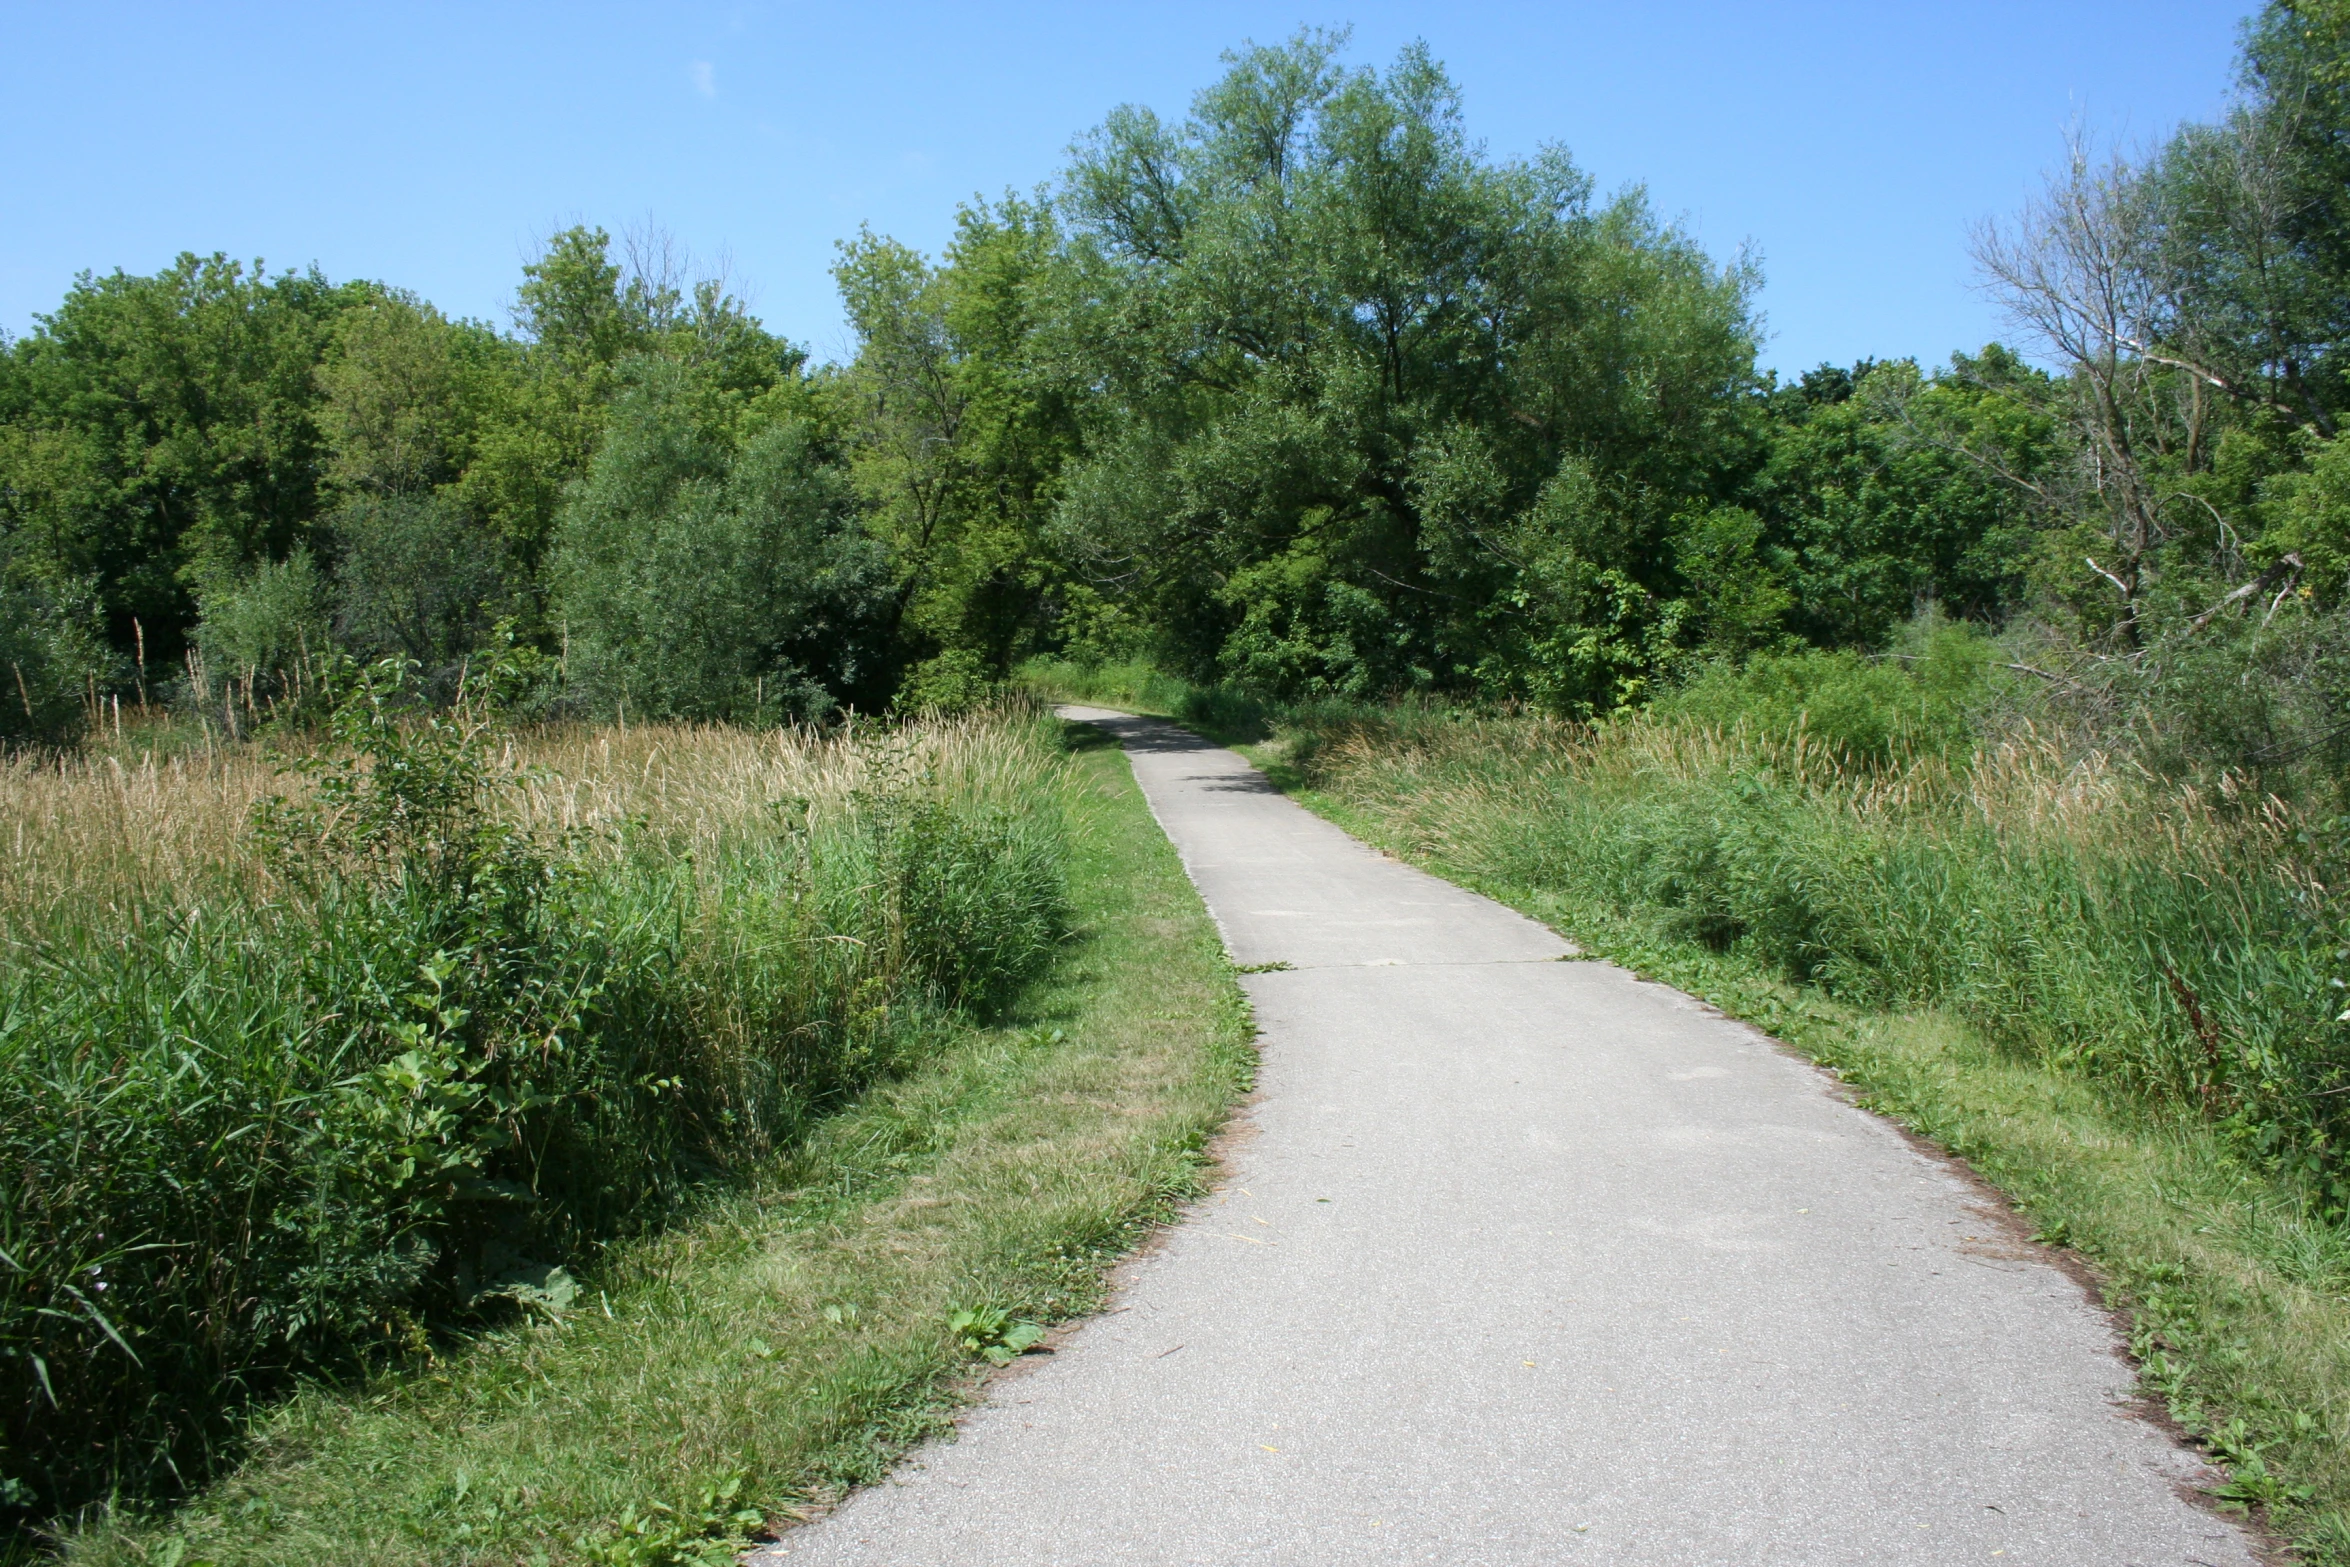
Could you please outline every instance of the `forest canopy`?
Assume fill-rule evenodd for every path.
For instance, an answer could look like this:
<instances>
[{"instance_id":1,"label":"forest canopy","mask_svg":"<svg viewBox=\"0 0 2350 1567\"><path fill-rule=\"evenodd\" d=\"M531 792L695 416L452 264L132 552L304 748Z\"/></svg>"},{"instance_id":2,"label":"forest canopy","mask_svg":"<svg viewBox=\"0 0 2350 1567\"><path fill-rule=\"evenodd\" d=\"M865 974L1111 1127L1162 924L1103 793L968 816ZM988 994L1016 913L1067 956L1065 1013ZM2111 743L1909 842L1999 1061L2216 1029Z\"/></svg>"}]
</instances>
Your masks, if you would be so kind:
<instances>
[{"instance_id":1,"label":"forest canopy","mask_svg":"<svg viewBox=\"0 0 2350 1567\"><path fill-rule=\"evenodd\" d=\"M2350 299L2350 45L2342 0L2276 0L2248 25L2230 111L2131 157L2076 144L2031 206L1977 234L1977 261L2019 335L1936 365L1866 360L1784 380L1758 369L1760 271L1746 256L1712 257L1634 187L1603 194L1561 147L1500 159L1472 137L1457 87L1423 47L1378 68L1348 62L1343 32L1239 49L1181 119L1127 106L1078 139L1054 182L964 207L939 257L865 230L839 246L836 276L858 345L847 364L817 365L657 235L566 229L525 268L508 323L455 320L398 287L188 255L155 275L87 275L0 360L0 737L59 742L125 694L246 723L297 705L323 657L404 658L447 691L492 642L538 655L547 710L809 723L841 710L962 701L1033 657L1129 660L1280 701L1426 694L1598 717L1756 656L1891 652L1922 615L2007 636L2014 666L2127 706L2192 665L2289 694L2262 725L2195 742L2221 766L2323 751L2340 737L2341 600L2350 564L2350 460L2338 449Z\"/></svg>"}]
</instances>

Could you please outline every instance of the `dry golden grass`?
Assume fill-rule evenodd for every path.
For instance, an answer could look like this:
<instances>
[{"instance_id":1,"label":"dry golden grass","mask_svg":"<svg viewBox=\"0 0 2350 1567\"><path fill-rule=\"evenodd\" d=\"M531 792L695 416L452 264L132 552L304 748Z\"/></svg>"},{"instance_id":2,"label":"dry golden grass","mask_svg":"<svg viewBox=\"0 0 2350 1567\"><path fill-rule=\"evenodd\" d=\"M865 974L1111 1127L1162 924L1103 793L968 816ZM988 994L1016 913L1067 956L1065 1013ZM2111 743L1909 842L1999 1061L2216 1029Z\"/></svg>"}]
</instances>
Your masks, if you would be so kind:
<instances>
[{"instance_id":1,"label":"dry golden grass","mask_svg":"<svg viewBox=\"0 0 2350 1567\"><path fill-rule=\"evenodd\" d=\"M608 728L569 724L518 733L499 745L495 768L510 784L505 803L527 827L595 832L635 821L688 851L710 848L733 834L773 821L781 804L820 820L854 816L866 794L885 781L922 784L954 798L1009 805L1041 783L1039 750L1000 744L997 720L942 719L901 729L818 732L675 725ZM191 900L260 872L247 830L257 807L272 796L303 799L311 781L288 770L286 754L256 743L173 750L133 744L71 757L0 756L0 922L36 920L66 901Z\"/></svg>"},{"instance_id":2,"label":"dry golden grass","mask_svg":"<svg viewBox=\"0 0 2350 1567\"><path fill-rule=\"evenodd\" d=\"M1923 754L1894 767L1856 766L1800 731L1789 737L1634 713L1596 727L1529 713L1403 725L1363 724L1336 728L1312 751L1311 772L1360 802L1392 801L1381 813L1437 840L1485 829L1464 819L1462 808L1509 811L1564 790L1630 798L1657 784L1692 785L1743 773L1799 780L1816 808L1836 813L1856 832L1880 833L1924 822L1987 832L2014 850L2156 855L2207 877L2233 878L2249 868L2301 888L2314 888L2314 873L2296 847L2308 824L2294 807L2273 796L2251 796L2230 776L2208 789L2159 779L2100 750L2076 750L2026 725L1965 755Z\"/></svg>"}]
</instances>

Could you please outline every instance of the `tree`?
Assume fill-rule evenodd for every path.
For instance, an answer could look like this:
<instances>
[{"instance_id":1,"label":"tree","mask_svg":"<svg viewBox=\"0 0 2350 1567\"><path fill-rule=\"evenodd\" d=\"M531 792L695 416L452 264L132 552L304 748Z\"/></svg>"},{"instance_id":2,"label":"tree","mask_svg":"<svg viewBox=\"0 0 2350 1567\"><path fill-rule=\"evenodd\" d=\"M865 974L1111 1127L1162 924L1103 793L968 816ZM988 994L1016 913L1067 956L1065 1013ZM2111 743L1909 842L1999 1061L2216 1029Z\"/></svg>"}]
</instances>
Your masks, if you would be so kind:
<instances>
[{"instance_id":1,"label":"tree","mask_svg":"<svg viewBox=\"0 0 2350 1567\"><path fill-rule=\"evenodd\" d=\"M704 719L814 719L842 700L878 705L887 693L886 650L874 632L887 582L885 557L859 529L845 476L826 456L815 427L779 398L715 424L692 367L647 356L632 362L602 445L586 476L568 495L558 526L553 571L571 681L588 700L609 713Z\"/></svg>"},{"instance_id":2,"label":"tree","mask_svg":"<svg viewBox=\"0 0 2350 1567\"><path fill-rule=\"evenodd\" d=\"M283 555L304 539L318 508L324 442L317 418L322 395L314 374L338 318L372 291L331 285L314 272L271 275L221 257L187 255L153 277L82 275L56 312L39 318L34 333L9 347L5 428L0 431L0 527L54 579L94 581L111 641L126 654L143 638L151 661L176 661L191 624L197 587Z\"/></svg>"},{"instance_id":3,"label":"tree","mask_svg":"<svg viewBox=\"0 0 2350 1567\"><path fill-rule=\"evenodd\" d=\"M2350 4L2342 0L2272 0L2247 32L2243 84L2266 122L2263 152L2285 193L2273 219L2274 230L2291 254L2297 301L2308 324L2296 335L2310 348L2302 383L2338 411L2350 389L2343 381L2340 358L2350 327Z\"/></svg>"},{"instance_id":4,"label":"tree","mask_svg":"<svg viewBox=\"0 0 2350 1567\"><path fill-rule=\"evenodd\" d=\"M2111 623L2123 639L2134 644L2158 549L2166 539L2166 497L2154 465L2172 416L2164 401L2170 383L2143 345L2156 335L2165 302L2157 192L2137 168L2118 156L2097 160L2084 138L2073 138L2064 167L2011 224L1980 226L1974 241L1976 262L1997 297L2031 341L2068 369L2063 406L2073 425L2080 457L2072 495L2050 498L2079 512L2101 512L2104 561L2085 553L2083 563L2120 596Z\"/></svg>"},{"instance_id":5,"label":"tree","mask_svg":"<svg viewBox=\"0 0 2350 1567\"><path fill-rule=\"evenodd\" d=\"M349 496L403 496L425 493L456 478L466 466L468 433L455 331L430 305L401 292L389 290L344 312L317 377L325 395L319 421L330 450L326 476L333 488Z\"/></svg>"},{"instance_id":6,"label":"tree","mask_svg":"<svg viewBox=\"0 0 2350 1567\"><path fill-rule=\"evenodd\" d=\"M0 744L64 744L80 735L107 668L96 596L88 582L57 578L42 560L13 548L9 539L0 535Z\"/></svg>"},{"instance_id":7,"label":"tree","mask_svg":"<svg viewBox=\"0 0 2350 1567\"><path fill-rule=\"evenodd\" d=\"M400 495L356 500L334 513L330 529L334 553L334 631L341 646L365 659L404 657L430 672L446 671L479 647L504 604L506 586L494 537L469 520L452 500L439 496Z\"/></svg>"},{"instance_id":8,"label":"tree","mask_svg":"<svg viewBox=\"0 0 2350 1567\"><path fill-rule=\"evenodd\" d=\"M1555 693L1567 706L1611 705L1639 683L1586 675L1596 643L1653 659L1672 581L1670 519L1727 496L1746 445L1739 400L1753 381L1752 272L1716 266L1629 192L1601 206L1564 152L1496 165L1467 140L1454 87L1424 49L1408 49L1385 74L1340 66L1343 35L1305 32L1280 47L1243 50L1179 128L1136 108L1117 111L1081 146L1062 195L1073 237L1062 268L1059 343L1075 383L1101 389L1084 410L1086 455L1063 482L1057 534L1094 586L1137 603L1177 665L1289 693L1373 693L1416 687Z\"/></svg>"},{"instance_id":9,"label":"tree","mask_svg":"<svg viewBox=\"0 0 2350 1567\"><path fill-rule=\"evenodd\" d=\"M2013 369L2011 357L1995 347L1976 359L1958 356L1944 373L1926 377L1909 361L1821 367L1768 400L1768 443L1762 462L1741 493L1760 521L1752 563L1691 582L1692 596L1701 607L1725 593L1753 595L1770 583L1786 594L1775 627L1821 648L1883 647L1924 602L1978 622L1998 623L2023 605L2026 563L2037 546L2041 514L2027 488L2058 458L2047 425L1990 383Z\"/></svg>"},{"instance_id":10,"label":"tree","mask_svg":"<svg viewBox=\"0 0 2350 1567\"><path fill-rule=\"evenodd\" d=\"M843 247L836 275L860 338L859 354L839 383L857 488L867 503L867 526L889 547L897 582L897 624L914 653L968 650L996 677L1045 637L1066 584L1044 536L1062 469L1078 446L1077 394L1051 356L1046 337L1056 304L1050 291L1061 235L1048 207L1009 196L964 207L941 266L870 232Z\"/></svg>"}]
</instances>

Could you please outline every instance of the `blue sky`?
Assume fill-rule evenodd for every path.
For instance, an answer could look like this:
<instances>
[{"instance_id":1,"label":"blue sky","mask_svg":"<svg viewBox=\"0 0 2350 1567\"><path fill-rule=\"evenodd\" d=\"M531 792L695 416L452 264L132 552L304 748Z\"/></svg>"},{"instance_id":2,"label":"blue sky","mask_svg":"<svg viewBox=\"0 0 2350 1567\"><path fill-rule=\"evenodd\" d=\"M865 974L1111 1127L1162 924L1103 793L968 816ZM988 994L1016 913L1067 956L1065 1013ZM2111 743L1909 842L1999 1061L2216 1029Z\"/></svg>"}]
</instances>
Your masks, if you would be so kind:
<instances>
[{"instance_id":1,"label":"blue sky","mask_svg":"<svg viewBox=\"0 0 2350 1567\"><path fill-rule=\"evenodd\" d=\"M1869 354L1937 360L1999 333L1994 311L1971 289L1964 242L1969 223L2012 208L2057 154L2068 122L2141 142L2221 107L2230 87L2241 0L1928 4L1376 4L802 5L59 5L0 0L0 329L22 334L83 269L152 271L184 248L391 280L459 313L503 321L520 265L540 237L570 222L662 225L699 256L722 257L769 325L833 358L850 347L827 271L834 242L864 223L928 250L946 238L957 201L1052 179L1070 140L1123 101L1179 113L1233 44L1286 37L1302 23L1353 25L1355 61L1384 64L1407 41L1424 38L1462 87L1470 130L1500 156L1562 142L1606 190L1636 180L1719 256L1752 243L1766 271L1767 363L1788 371Z\"/></svg>"}]
</instances>

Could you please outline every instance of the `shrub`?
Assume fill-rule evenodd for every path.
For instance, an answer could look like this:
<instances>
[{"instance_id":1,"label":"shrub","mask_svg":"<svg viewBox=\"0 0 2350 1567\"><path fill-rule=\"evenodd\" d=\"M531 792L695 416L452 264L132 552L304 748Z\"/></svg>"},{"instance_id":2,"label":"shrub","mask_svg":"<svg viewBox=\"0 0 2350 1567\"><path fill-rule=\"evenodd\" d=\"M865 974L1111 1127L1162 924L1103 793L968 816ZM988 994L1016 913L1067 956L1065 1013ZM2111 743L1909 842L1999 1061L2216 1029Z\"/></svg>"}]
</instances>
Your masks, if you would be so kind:
<instances>
[{"instance_id":1,"label":"shrub","mask_svg":"<svg viewBox=\"0 0 2350 1567\"><path fill-rule=\"evenodd\" d=\"M216 681L231 713L240 693L248 705L296 698L316 684L316 666L331 650L328 584L307 550L297 550L284 562L265 562L239 580L214 586L200 595L202 616L195 634L201 662L192 668L197 684L188 694L202 709L211 709Z\"/></svg>"},{"instance_id":2,"label":"shrub","mask_svg":"<svg viewBox=\"0 0 2350 1567\"><path fill-rule=\"evenodd\" d=\"M51 580L14 559L0 536L0 743L67 744L85 727L92 692L106 662L98 629L95 596L87 584Z\"/></svg>"},{"instance_id":3,"label":"shrub","mask_svg":"<svg viewBox=\"0 0 2350 1567\"><path fill-rule=\"evenodd\" d=\"M2147 766L2172 777L2213 782L2230 772L2260 779L2262 789L2344 808L2350 801L2350 613L2290 600L2269 613L2217 619L2198 633L2178 635L2160 650L2142 679L2146 684L2134 739Z\"/></svg>"},{"instance_id":4,"label":"shrub","mask_svg":"<svg viewBox=\"0 0 2350 1567\"><path fill-rule=\"evenodd\" d=\"M209 809L228 779L206 775L174 790L101 771L9 774L32 847L0 906L0 1348L0 1478L31 1515L175 1490L215 1466L233 1445L239 1408L299 1375L422 1350L440 1333L561 1305L604 1240L662 1222L706 1183L775 1149L860 1086L928 1049L955 1010L998 1006L1050 955L1059 934L1061 852L1047 743L1019 720L994 717L892 737L774 738L763 753L729 732L653 732L616 761L582 741L567 773L515 769L478 708L421 710L396 664L368 672L335 711L334 741L273 789L252 829L205 860L157 876L147 843L120 846L121 865L39 840L84 832L85 812L127 818L142 787L168 839L176 817Z\"/></svg>"},{"instance_id":5,"label":"shrub","mask_svg":"<svg viewBox=\"0 0 2350 1567\"><path fill-rule=\"evenodd\" d=\"M450 502L434 497L394 497L351 502L333 515L330 526L335 552L334 624L340 645L361 658L404 658L429 671L443 671L480 647L505 597L499 540L467 520Z\"/></svg>"},{"instance_id":6,"label":"shrub","mask_svg":"<svg viewBox=\"0 0 2350 1567\"><path fill-rule=\"evenodd\" d=\"M998 691L978 653L968 649L950 649L915 666L908 674L894 705L908 713L926 712L951 715L966 712L986 703Z\"/></svg>"},{"instance_id":7,"label":"shrub","mask_svg":"<svg viewBox=\"0 0 2350 1567\"><path fill-rule=\"evenodd\" d=\"M1857 765L1880 766L1917 754L1943 754L1967 744L1987 692L1991 646L1966 626L1930 625L1915 640L1919 651L1880 661L1850 651L1761 654L1742 667L1717 665L1656 704L1657 712L1727 729L1743 725L1759 735L1790 737L1801 733L1836 757Z\"/></svg>"}]
</instances>

